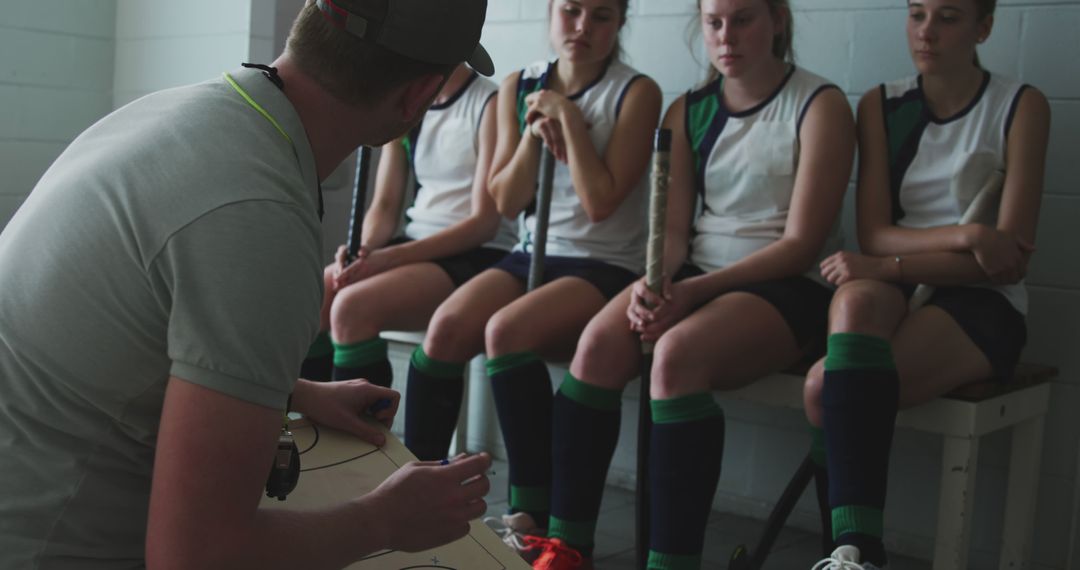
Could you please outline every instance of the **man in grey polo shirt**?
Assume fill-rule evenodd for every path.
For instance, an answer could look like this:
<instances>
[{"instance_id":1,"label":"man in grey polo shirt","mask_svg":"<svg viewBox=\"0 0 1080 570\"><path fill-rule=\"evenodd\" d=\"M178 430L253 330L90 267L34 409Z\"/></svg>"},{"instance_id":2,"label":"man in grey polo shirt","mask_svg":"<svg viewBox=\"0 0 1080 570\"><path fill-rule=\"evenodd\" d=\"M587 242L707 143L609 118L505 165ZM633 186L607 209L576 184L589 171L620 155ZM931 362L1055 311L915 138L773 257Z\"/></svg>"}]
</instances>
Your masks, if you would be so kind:
<instances>
[{"instance_id":1,"label":"man in grey polo shirt","mask_svg":"<svg viewBox=\"0 0 1080 570\"><path fill-rule=\"evenodd\" d=\"M52 165L0 236L0 568L339 568L377 549L426 549L465 535L468 521L484 513L489 457L475 456L444 466L417 463L402 469L374 492L327 510L301 513L258 509L286 403L316 419L381 444L381 436L357 418L378 399L390 398L395 404L377 416L387 423L396 411L397 393L358 381L324 385L295 380L302 359L317 331L322 293L319 182L360 144L377 145L401 134L422 115L452 68L462 60L490 76L492 63L478 43L487 0L320 0L307 4L294 24L285 53L270 68L233 70L217 80L154 94L120 109L88 129Z\"/></svg>"}]
</instances>

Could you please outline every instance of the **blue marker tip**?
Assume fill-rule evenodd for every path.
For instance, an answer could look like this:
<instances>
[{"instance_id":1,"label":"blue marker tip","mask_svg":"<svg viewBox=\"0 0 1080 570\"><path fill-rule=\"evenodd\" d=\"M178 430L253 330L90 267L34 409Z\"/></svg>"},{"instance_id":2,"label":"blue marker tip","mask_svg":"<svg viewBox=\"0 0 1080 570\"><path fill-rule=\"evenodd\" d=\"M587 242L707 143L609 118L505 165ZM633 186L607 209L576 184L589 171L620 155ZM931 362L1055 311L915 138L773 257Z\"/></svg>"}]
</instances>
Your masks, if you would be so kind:
<instances>
[{"instance_id":1,"label":"blue marker tip","mask_svg":"<svg viewBox=\"0 0 1080 570\"><path fill-rule=\"evenodd\" d=\"M392 403L390 399L384 398L379 400L369 407L368 412L369 414L373 415L377 413L390 407Z\"/></svg>"}]
</instances>

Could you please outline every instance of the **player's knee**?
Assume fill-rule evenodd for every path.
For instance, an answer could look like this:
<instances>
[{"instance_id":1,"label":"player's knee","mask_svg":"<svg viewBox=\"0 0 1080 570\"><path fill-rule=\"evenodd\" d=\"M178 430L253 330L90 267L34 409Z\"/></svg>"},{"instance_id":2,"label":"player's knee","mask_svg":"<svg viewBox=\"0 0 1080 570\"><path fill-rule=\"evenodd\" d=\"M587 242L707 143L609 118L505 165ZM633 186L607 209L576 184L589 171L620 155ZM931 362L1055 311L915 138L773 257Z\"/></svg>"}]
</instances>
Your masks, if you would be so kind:
<instances>
[{"instance_id":1,"label":"player's knee","mask_svg":"<svg viewBox=\"0 0 1080 570\"><path fill-rule=\"evenodd\" d=\"M354 295L339 295L334 299L330 309L330 323L332 336L336 342L343 343L365 340L374 336L379 333L379 318L366 309L370 306Z\"/></svg>"},{"instance_id":2,"label":"player's knee","mask_svg":"<svg viewBox=\"0 0 1080 570\"><path fill-rule=\"evenodd\" d=\"M693 367L694 363L689 348L692 344L681 338L682 334L677 328L664 333L654 346L651 382L653 387L653 393L669 397L674 394L679 394L687 391L686 382L689 376L687 367Z\"/></svg>"},{"instance_id":3,"label":"player's knee","mask_svg":"<svg viewBox=\"0 0 1080 570\"><path fill-rule=\"evenodd\" d=\"M876 322L889 307L889 301L879 285L863 282L853 282L843 286L836 292L830 309L833 332L859 332Z\"/></svg>"},{"instance_id":4,"label":"player's knee","mask_svg":"<svg viewBox=\"0 0 1080 570\"><path fill-rule=\"evenodd\" d=\"M485 327L485 343L489 358L490 357L528 350L526 327L524 327L514 319L508 318L501 312L497 312L487 323Z\"/></svg>"}]
</instances>

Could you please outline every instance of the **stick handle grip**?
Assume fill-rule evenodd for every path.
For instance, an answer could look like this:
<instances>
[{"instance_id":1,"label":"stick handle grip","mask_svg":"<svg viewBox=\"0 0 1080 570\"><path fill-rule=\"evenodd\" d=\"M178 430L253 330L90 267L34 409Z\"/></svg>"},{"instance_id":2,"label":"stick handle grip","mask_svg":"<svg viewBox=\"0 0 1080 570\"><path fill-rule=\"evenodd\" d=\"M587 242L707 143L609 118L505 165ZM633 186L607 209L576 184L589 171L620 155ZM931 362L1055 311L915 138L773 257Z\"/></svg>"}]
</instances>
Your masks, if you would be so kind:
<instances>
[{"instance_id":1,"label":"stick handle grip","mask_svg":"<svg viewBox=\"0 0 1080 570\"><path fill-rule=\"evenodd\" d=\"M646 256L646 284L650 290L658 295L662 293L664 277L664 264L663 259L667 212L668 185L670 174L670 163L671 133L670 129L657 129L654 139L654 150L652 156L651 183L649 209L649 227ZM652 343L643 343L642 350L644 354L652 354Z\"/></svg>"}]
</instances>

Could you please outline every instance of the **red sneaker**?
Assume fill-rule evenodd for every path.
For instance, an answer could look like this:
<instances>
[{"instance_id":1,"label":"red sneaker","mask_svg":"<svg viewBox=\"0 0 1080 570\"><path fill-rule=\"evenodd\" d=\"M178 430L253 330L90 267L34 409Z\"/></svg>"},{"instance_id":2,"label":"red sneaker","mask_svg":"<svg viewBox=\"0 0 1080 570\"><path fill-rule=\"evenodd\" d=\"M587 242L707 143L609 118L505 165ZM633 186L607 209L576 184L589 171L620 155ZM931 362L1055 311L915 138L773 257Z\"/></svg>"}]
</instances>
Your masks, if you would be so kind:
<instances>
[{"instance_id":1,"label":"red sneaker","mask_svg":"<svg viewBox=\"0 0 1080 570\"><path fill-rule=\"evenodd\" d=\"M526 541L532 549L542 549L532 566L534 570L586 570L592 568L591 560L584 559L581 553L565 544L562 540L555 538L527 537Z\"/></svg>"}]
</instances>

